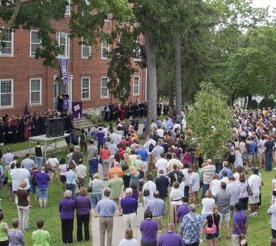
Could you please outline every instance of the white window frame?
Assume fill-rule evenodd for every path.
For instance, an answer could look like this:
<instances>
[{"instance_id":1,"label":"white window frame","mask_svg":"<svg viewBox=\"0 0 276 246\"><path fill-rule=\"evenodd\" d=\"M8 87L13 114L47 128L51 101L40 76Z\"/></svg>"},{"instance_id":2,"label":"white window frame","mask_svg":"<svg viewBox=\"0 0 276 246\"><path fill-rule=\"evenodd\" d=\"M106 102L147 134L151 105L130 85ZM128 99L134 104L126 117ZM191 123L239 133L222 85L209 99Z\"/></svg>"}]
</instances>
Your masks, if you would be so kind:
<instances>
[{"instance_id":1,"label":"white window frame","mask_svg":"<svg viewBox=\"0 0 276 246\"><path fill-rule=\"evenodd\" d=\"M29 85L29 94L30 92L29 99L29 104L30 106L34 106L41 105L42 103L42 78L30 78ZM39 91L31 91L32 86L31 88L32 81L34 81L35 80L39 80L40 82L40 89ZM32 92L38 92L40 93L39 98L39 102L37 103L32 103L31 98L31 96Z\"/></svg>"},{"instance_id":2,"label":"white window frame","mask_svg":"<svg viewBox=\"0 0 276 246\"><path fill-rule=\"evenodd\" d=\"M140 96L140 76L134 76L133 79L133 96ZM135 92L135 88L134 90L135 86L139 87L138 88L138 92L136 94ZM138 78L138 85L135 85L135 79Z\"/></svg>"},{"instance_id":3,"label":"white window frame","mask_svg":"<svg viewBox=\"0 0 276 246\"><path fill-rule=\"evenodd\" d=\"M91 82L90 77L82 77L81 80L81 100L84 101L89 101L90 99L91 94L90 90L91 86ZM88 79L89 83L88 84L88 88L84 88L83 85L83 81L84 79ZM88 98L83 98L83 89L88 89Z\"/></svg>"},{"instance_id":4,"label":"white window frame","mask_svg":"<svg viewBox=\"0 0 276 246\"><path fill-rule=\"evenodd\" d=\"M11 44L11 54L2 54L1 50L0 48L0 56L11 57L15 56L14 55L14 32L10 30L5 31L7 32L11 32L11 41L3 41L5 43L10 42ZM1 49L1 44L2 42L1 40L0 42L0 47Z\"/></svg>"},{"instance_id":5,"label":"white window frame","mask_svg":"<svg viewBox=\"0 0 276 246\"><path fill-rule=\"evenodd\" d=\"M30 57L35 57L35 54L32 54L32 44L36 44L36 45L39 43L32 43L32 33L38 33L38 31L36 30L31 30L30 33ZM41 39L39 44L40 46L41 48Z\"/></svg>"},{"instance_id":6,"label":"white window frame","mask_svg":"<svg viewBox=\"0 0 276 246\"><path fill-rule=\"evenodd\" d=\"M0 109L11 108L13 108L14 104L14 93L13 86L14 82L13 79L0 79ZM1 89L1 85L2 81L10 81L11 83L11 105L5 106L1 106L1 96L2 94Z\"/></svg>"},{"instance_id":7,"label":"white window frame","mask_svg":"<svg viewBox=\"0 0 276 246\"><path fill-rule=\"evenodd\" d=\"M105 96L102 95L102 91L103 85L102 87L103 79L106 79L108 84L109 80L109 78L107 77L101 77L101 81L100 94L100 98L103 99L108 99L109 97L109 90L106 84L107 90L107 95Z\"/></svg>"},{"instance_id":8,"label":"white window frame","mask_svg":"<svg viewBox=\"0 0 276 246\"><path fill-rule=\"evenodd\" d=\"M67 6L66 4L66 9L65 14L66 16L70 16L71 6L70 7L71 1L72 0L67 0L68 4Z\"/></svg>"},{"instance_id":9,"label":"white window frame","mask_svg":"<svg viewBox=\"0 0 276 246\"><path fill-rule=\"evenodd\" d=\"M57 39L59 47L60 47L60 39L61 35L65 35L66 36L65 43L66 41L65 54L63 55L59 54L58 57L61 58L65 58L69 59L70 57L70 38L68 33L62 32L58 32L57 35Z\"/></svg>"},{"instance_id":10,"label":"white window frame","mask_svg":"<svg viewBox=\"0 0 276 246\"><path fill-rule=\"evenodd\" d=\"M105 41L106 42L102 42L101 45L101 59L104 60L108 60L109 58L104 56L105 54L104 53L106 49L108 53L109 51L110 45Z\"/></svg>"},{"instance_id":11,"label":"white window frame","mask_svg":"<svg viewBox=\"0 0 276 246\"><path fill-rule=\"evenodd\" d=\"M92 55L91 50L91 46L89 46L82 44L82 53L81 51L82 55L81 53L82 59L89 59L89 57L91 57L91 53ZM84 48L88 48L89 50L89 56L86 56L85 57L83 50L84 52Z\"/></svg>"}]
</instances>

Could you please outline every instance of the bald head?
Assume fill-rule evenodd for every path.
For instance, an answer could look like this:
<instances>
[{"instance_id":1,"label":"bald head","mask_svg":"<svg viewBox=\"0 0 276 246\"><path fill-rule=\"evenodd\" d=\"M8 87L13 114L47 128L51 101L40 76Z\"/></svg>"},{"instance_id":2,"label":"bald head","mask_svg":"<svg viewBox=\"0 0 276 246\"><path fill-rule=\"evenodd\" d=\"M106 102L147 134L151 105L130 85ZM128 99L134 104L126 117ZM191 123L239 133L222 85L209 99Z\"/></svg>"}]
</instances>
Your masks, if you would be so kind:
<instances>
[{"instance_id":1,"label":"bald head","mask_svg":"<svg viewBox=\"0 0 276 246\"><path fill-rule=\"evenodd\" d=\"M211 165L212 164L212 160L210 159L208 159L207 162L208 165Z\"/></svg>"},{"instance_id":2,"label":"bald head","mask_svg":"<svg viewBox=\"0 0 276 246\"><path fill-rule=\"evenodd\" d=\"M155 191L153 194L154 197L157 198L159 197L159 191Z\"/></svg>"},{"instance_id":3,"label":"bald head","mask_svg":"<svg viewBox=\"0 0 276 246\"><path fill-rule=\"evenodd\" d=\"M119 167L119 162L115 161L114 163L114 167Z\"/></svg>"},{"instance_id":4,"label":"bald head","mask_svg":"<svg viewBox=\"0 0 276 246\"><path fill-rule=\"evenodd\" d=\"M174 224L173 223L169 223L168 225L167 223L166 230L168 232L174 232Z\"/></svg>"}]
</instances>

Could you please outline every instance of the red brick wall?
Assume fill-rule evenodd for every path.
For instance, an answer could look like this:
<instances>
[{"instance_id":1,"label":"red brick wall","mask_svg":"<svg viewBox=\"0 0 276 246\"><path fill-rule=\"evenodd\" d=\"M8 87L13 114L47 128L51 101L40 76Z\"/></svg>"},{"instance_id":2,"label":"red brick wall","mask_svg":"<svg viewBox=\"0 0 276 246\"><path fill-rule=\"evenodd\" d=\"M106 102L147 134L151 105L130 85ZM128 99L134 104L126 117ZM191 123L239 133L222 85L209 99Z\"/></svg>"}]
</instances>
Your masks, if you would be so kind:
<instances>
[{"instance_id":1,"label":"red brick wall","mask_svg":"<svg viewBox=\"0 0 276 246\"><path fill-rule=\"evenodd\" d=\"M25 104L27 101L29 112L40 111L53 108L53 95L54 75L59 75L59 69L55 69L48 67L42 66L42 59L35 59L30 56L30 31L18 30L14 33L14 57L0 57L0 79L13 79L14 83L13 94L13 108L0 109L0 116L6 113L10 114L24 114ZM69 74L73 75L72 93L73 95L72 101L81 101L81 77L90 77L90 101L83 101L83 108L90 108L104 105L104 104L116 101L113 96L109 93L109 99L100 99L100 95L101 77L107 75L108 64L108 60L101 60L101 48L100 43L97 48L92 46L92 58L89 60L82 59L81 54L81 45L78 44L79 40L77 39L71 39L70 45ZM30 78L42 78L42 105L38 106L30 106L30 92L29 83ZM140 69L134 76L140 76L140 97L132 97L133 90L131 93L130 101L135 101L137 99L141 101L145 99L145 71ZM69 33L68 24L68 18L58 23L55 23L58 32L65 32ZM105 28L106 32L110 30L112 23L107 21Z\"/></svg>"}]
</instances>

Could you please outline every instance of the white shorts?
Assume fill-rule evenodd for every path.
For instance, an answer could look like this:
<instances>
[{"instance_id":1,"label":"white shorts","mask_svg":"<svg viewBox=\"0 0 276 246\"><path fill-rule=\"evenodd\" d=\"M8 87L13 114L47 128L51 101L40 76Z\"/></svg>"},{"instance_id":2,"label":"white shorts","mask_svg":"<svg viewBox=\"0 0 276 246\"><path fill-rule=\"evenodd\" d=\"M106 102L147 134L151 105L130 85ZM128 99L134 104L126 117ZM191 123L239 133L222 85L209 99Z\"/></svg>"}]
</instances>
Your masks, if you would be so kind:
<instances>
[{"instance_id":1,"label":"white shorts","mask_svg":"<svg viewBox=\"0 0 276 246\"><path fill-rule=\"evenodd\" d=\"M256 204L260 202L259 196L249 196L249 204Z\"/></svg>"},{"instance_id":2,"label":"white shorts","mask_svg":"<svg viewBox=\"0 0 276 246\"><path fill-rule=\"evenodd\" d=\"M220 223L224 222L223 221L227 223L228 222L230 221L230 210L229 212L224 214L225 213L219 213L221 212L217 213L220 215Z\"/></svg>"}]
</instances>

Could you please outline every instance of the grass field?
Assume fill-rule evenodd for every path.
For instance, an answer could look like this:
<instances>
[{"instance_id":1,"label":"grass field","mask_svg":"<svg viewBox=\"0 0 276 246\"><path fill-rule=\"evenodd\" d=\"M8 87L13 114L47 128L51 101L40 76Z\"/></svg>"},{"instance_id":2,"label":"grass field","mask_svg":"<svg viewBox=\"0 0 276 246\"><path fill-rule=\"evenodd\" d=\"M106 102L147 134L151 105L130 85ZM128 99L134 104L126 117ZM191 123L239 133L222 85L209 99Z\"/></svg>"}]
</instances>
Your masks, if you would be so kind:
<instances>
[{"instance_id":1,"label":"grass field","mask_svg":"<svg viewBox=\"0 0 276 246\"><path fill-rule=\"evenodd\" d=\"M26 243L25 246L31 246L31 235L32 231L36 230L36 221L41 218L45 220L45 224L44 229L50 232L51 241L50 246L58 246L63 245L61 238L61 228L58 207L59 200L63 198L63 192L61 187L61 183L56 183L54 180L54 184L50 184L49 192L48 209L40 209L38 202L34 200L31 193L31 205L34 207L30 209L29 230L24 233ZM262 204L257 217L253 217L248 216L249 225L248 228L247 238L249 245L262 246L270 245L270 240L271 234L269 222L270 216L266 213L269 206L270 206L271 190L271 183L275 172L271 172L267 173L262 170L261 172L264 182L264 186L262 189ZM4 221L8 223L11 227L11 220L17 217L17 213L15 204L8 201L7 186L2 186L2 208L5 216ZM231 240L227 241L225 227L222 230L222 238L218 245L226 246L232 245ZM76 221L75 219L74 231L73 235L74 239L73 245L91 246L91 242L76 242ZM65 156L67 153L60 153L56 155L58 159ZM163 224L166 225L168 221L166 216ZM201 207L196 210L199 214L201 211ZM86 163L86 155L84 159ZM207 245L205 240L204 245ZM232 226L232 220L231 222L231 228Z\"/></svg>"}]
</instances>

